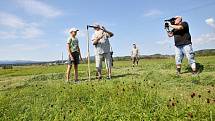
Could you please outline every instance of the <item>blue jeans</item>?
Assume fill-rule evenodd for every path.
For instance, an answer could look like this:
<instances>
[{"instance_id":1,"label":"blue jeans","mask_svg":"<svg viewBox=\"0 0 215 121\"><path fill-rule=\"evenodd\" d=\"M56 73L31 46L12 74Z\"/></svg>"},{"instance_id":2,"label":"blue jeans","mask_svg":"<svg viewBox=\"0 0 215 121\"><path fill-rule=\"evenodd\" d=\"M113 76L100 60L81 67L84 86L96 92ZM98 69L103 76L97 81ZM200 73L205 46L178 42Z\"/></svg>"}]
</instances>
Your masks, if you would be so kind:
<instances>
[{"instance_id":1,"label":"blue jeans","mask_svg":"<svg viewBox=\"0 0 215 121\"><path fill-rule=\"evenodd\" d=\"M193 65L191 64L195 63L194 57L194 53L192 48L192 44L188 44L190 45L175 46L175 57L176 65L180 65L181 64L184 57L185 54L187 58L190 65Z\"/></svg>"}]
</instances>

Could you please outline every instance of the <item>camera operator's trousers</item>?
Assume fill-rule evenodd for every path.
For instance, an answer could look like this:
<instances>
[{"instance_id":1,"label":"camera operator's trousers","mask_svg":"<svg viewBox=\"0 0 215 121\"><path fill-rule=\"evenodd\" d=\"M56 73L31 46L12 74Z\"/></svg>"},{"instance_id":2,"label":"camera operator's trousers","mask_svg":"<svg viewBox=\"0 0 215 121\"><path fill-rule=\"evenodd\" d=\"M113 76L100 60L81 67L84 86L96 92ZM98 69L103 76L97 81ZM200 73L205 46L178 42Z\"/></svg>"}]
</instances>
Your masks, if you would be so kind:
<instances>
[{"instance_id":1,"label":"camera operator's trousers","mask_svg":"<svg viewBox=\"0 0 215 121\"><path fill-rule=\"evenodd\" d=\"M176 65L180 65L181 64L184 57L185 54L187 58L190 65L191 65L195 63L194 57L194 53L192 48L192 44L187 45L175 46L175 57Z\"/></svg>"}]
</instances>

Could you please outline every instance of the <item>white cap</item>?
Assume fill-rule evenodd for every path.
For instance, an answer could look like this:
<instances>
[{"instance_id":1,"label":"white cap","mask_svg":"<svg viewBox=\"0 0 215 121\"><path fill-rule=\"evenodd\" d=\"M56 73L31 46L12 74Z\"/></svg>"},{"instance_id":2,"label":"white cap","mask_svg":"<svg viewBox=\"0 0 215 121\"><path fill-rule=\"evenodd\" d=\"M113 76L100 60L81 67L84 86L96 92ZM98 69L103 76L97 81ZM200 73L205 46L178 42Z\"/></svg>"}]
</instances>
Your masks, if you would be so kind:
<instances>
[{"instance_id":1,"label":"white cap","mask_svg":"<svg viewBox=\"0 0 215 121\"><path fill-rule=\"evenodd\" d=\"M76 32L79 31L77 28L71 28L69 31L69 33L76 31Z\"/></svg>"},{"instance_id":2,"label":"white cap","mask_svg":"<svg viewBox=\"0 0 215 121\"><path fill-rule=\"evenodd\" d=\"M100 25L98 23L94 23L94 25L93 26L97 28L100 28Z\"/></svg>"}]
</instances>

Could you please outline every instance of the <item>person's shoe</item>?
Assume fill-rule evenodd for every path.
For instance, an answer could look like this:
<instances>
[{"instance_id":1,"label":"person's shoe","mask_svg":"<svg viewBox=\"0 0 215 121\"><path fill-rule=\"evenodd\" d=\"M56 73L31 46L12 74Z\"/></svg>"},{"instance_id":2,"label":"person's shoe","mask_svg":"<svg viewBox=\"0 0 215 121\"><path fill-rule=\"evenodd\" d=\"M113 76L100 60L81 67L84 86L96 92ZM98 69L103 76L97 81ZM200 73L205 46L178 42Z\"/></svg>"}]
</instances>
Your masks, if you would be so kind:
<instances>
[{"instance_id":1,"label":"person's shoe","mask_svg":"<svg viewBox=\"0 0 215 121\"><path fill-rule=\"evenodd\" d=\"M75 80L74 82L75 84L79 84L81 82L79 80Z\"/></svg>"},{"instance_id":2,"label":"person's shoe","mask_svg":"<svg viewBox=\"0 0 215 121\"><path fill-rule=\"evenodd\" d=\"M107 76L107 79L110 80L111 80L111 76Z\"/></svg>"},{"instance_id":3,"label":"person's shoe","mask_svg":"<svg viewBox=\"0 0 215 121\"><path fill-rule=\"evenodd\" d=\"M180 75L181 73L181 68L176 68L176 75Z\"/></svg>"},{"instance_id":4,"label":"person's shoe","mask_svg":"<svg viewBox=\"0 0 215 121\"><path fill-rule=\"evenodd\" d=\"M196 71L192 71L192 76L197 76L198 74L198 72Z\"/></svg>"},{"instance_id":5,"label":"person's shoe","mask_svg":"<svg viewBox=\"0 0 215 121\"><path fill-rule=\"evenodd\" d=\"M102 76L97 76L96 79L101 80L102 78Z\"/></svg>"}]
</instances>

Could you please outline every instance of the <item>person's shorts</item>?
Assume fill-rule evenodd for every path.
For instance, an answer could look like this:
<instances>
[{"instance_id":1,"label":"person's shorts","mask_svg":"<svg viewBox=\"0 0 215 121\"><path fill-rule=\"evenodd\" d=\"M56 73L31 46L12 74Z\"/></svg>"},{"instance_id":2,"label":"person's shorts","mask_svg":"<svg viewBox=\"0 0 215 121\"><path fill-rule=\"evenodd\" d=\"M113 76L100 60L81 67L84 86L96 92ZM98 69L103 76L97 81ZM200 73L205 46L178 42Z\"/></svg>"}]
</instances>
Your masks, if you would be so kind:
<instances>
[{"instance_id":1,"label":"person's shorts","mask_svg":"<svg viewBox=\"0 0 215 121\"><path fill-rule=\"evenodd\" d=\"M139 60L137 56L133 57L132 58L133 62L135 62Z\"/></svg>"},{"instance_id":2,"label":"person's shorts","mask_svg":"<svg viewBox=\"0 0 215 121\"><path fill-rule=\"evenodd\" d=\"M79 52L72 52L72 55L74 60L70 60L72 59L69 57L68 58L68 65L72 65L72 64L76 65L80 63L79 56Z\"/></svg>"},{"instance_id":3,"label":"person's shorts","mask_svg":"<svg viewBox=\"0 0 215 121\"><path fill-rule=\"evenodd\" d=\"M111 68L112 66L112 61L110 53L103 53L105 54L101 54L95 55L96 67L96 68L101 69L102 69L102 61L104 57L105 60L106 68Z\"/></svg>"},{"instance_id":4,"label":"person's shorts","mask_svg":"<svg viewBox=\"0 0 215 121\"><path fill-rule=\"evenodd\" d=\"M184 57L185 54L187 58L190 65L194 63L195 63L194 57L194 53L192 48L192 44L188 44L190 45L175 46L175 60L177 65L181 64Z\"/></svg>"}]
</instances>

